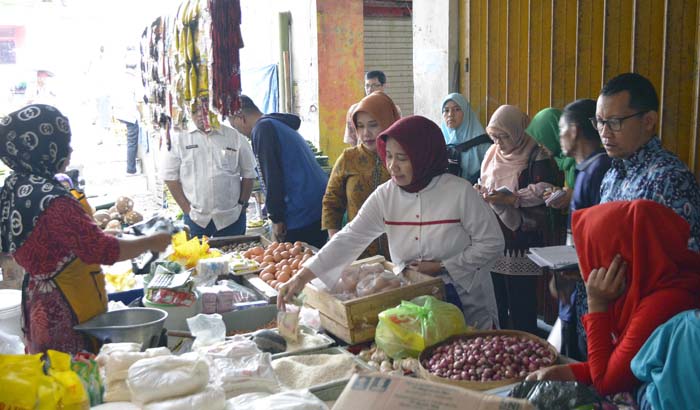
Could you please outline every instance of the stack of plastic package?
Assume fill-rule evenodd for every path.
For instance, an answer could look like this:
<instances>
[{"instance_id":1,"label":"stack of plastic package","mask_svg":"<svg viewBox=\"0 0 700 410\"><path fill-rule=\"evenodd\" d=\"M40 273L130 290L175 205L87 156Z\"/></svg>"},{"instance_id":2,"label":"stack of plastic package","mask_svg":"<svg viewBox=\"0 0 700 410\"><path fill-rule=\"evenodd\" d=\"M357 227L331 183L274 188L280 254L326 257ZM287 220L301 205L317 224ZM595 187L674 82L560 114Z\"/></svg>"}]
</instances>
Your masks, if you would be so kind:
<instances>
[{"instance_id":1,"label":"stack of plastic package","mask_svg":"<svg viewBox=\"0 0 700 410\"><path fill-rule=\"evenodd\" d=\"M126 383L129 367L141 359L159 356L170 355L170 351L166 348L158 348L148 349L144 352L141 352L141 345L137 343L113 343L103 345L96 360L99 365L104 388L103 402L127 402L131 400L131 394Z\"/></svg>"},{"instance_id":2,"label":"stack of plastic package","mask_svg":"<svg viewBox=\"0 0 700 410\"><path fill-rule=\"evenodd\" d=\"M202 313L206 314L219 313L225 313L236 309L240 306L247 305L256 302L260 302L255 305L265 305L266 301L259 301L259 296L254 292L246 287L229 280L221 280L218 285L207 287L202 286L198 287L202 304Z\"/></svg>"},{"instance_id":3,"label":"stack of plastic package","mask_svg":"<svg viewBox=\"0 0 700 410\"><path fill-rule=\"evenodd\" d=\"M199 348L198 352L206 357L210 364L211 373L210 378L210 383L224 390L226 398L232 398L242 394L254 392L269 394L280 392L281 387L273 369L271 355L260 351L255 343L246 337L238 335L223 342Z\"/></svg>"},{"instance_id":4,"label":"stack of plastic package","mask_svg":"<svg viewBox=\"0 0 700 410\"><path fill-rule=\"evenodd\" d=\"M133 402L140 405L143 410L180 410L197 409L224 410L226 406L224 391L219 387L210 384L209 364L196 353L189 353L181 356L163 356L140 360L129 368L127 380Z\"/></svg>"}]
</instances>

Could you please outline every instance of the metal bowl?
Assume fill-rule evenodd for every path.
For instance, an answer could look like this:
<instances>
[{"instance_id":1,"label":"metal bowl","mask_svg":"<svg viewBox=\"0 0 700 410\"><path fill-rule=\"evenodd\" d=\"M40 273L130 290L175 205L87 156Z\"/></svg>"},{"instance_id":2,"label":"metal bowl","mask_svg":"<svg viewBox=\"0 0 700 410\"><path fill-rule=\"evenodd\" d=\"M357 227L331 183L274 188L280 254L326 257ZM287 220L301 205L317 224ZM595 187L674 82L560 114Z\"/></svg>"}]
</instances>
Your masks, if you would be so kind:
<instances>
[{"instance_id":1,"label":"metal bowl","mask_svg":"<svg viewBox=\"0 0 700 410\"><path fill-rule=\"evenodd\" d=\"M142 344L142 349L157 346L162 330L164 322L168 315L164 310L153 308L130 308L103 313L73 328L95 337L104 343L130 342Z\"/></svg>"}]
</instances>

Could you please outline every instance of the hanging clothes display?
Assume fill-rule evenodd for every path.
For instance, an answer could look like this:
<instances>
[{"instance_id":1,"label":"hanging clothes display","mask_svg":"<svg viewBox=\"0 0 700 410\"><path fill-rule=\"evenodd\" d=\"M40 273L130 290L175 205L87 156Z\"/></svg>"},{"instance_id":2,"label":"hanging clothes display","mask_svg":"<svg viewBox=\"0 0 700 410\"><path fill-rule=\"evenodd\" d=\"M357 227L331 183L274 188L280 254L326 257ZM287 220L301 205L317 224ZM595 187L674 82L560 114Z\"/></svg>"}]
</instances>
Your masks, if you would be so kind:
<instances>
[{"instance_id":1,"label":"hanging clothes display","mask_svg":"<svg viewBox=\"0 0 700 410\"><path fill-rule=\"evenodd\" d=\"M211 30L212 48L216 52L212 64L212 103L222 115L227 116L237 112L240 107L240 98L241 85L239 52L243 45L243 41L240 29L241 19L240 1L216 0L208 0L212 18Z\"/></svg>"},{"instance_id":2,"label":"hanging clothes display","mask_svg":"<svg viewBox=\"0 0 700 410\"><path fill-rule=\"evenodd\" d=\"M148 104L148 119L152 129L161 134L161 146L164 137L167 149L171 149L170 136L171 129L186 129L192 118L193 107L198 103L207 110L208 127L219 129L219 116L226 118L240 109L241 84L239 51L243 44L240 28L241 12L239 0L187 0L180 3L173 18L160 17L145 29L141 37L142 77L146 91L145 100Z\"/></svg>"}]
</instances>

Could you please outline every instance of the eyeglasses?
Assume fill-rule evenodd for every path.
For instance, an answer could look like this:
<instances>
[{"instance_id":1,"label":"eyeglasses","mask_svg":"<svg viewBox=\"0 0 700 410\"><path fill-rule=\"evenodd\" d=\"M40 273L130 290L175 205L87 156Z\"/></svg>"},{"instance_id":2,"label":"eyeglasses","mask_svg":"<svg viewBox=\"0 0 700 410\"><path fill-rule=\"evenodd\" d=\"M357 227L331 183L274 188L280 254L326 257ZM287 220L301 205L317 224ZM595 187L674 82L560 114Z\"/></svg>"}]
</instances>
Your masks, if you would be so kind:
<instances>
[{"instance_id":1,"label":"eyeglasses","mask_svg":"<svg viewBox=\"0 0 700 410\"><path fill-rule=\"evenodd\" d=\"M616 132L621 130L623 121L627 119L639 116L646 114L649 110L644 110L624 117L616 118L611 118L607 120L602 120L595 117L589 118L593 126L601 133L603 132L605 126L607 125L611 131Z\"/></svg>"},{"instance_id":2,"label":"eyeglasses","mask_svg":"<svg viewBox=\"0 0 700 410\"><path fill-rule=\"evenodd\" d=\"M377 90L381 89L382 86L383 88L383 84L379 83L366 83L365 85L365 89L368 90Z\"/></svg>"}]
</instances>

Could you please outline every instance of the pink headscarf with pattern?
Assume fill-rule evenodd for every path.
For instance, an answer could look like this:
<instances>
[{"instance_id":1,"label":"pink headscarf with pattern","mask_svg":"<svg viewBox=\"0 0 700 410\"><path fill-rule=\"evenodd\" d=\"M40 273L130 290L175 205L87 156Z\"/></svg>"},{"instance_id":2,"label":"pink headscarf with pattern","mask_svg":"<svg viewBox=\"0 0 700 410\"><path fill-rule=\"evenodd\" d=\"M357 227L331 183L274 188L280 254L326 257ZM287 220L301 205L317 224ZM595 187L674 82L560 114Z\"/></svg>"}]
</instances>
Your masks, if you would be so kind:
<instances>
[{"instance_id":1,"label":"pink headscarf with pattern","mask_svg":"<svg viewBox=\"0 0 700 410\"><path fill-rule=\"evenodd\" d=\"M515 145L515 149L506 155L502 152L497 144L492 145L486 153L481 166L481 185L490 190L494 190L504 186L514 192L519 189L518 179L521 172L527 168L530 154L532 150L538 143L529 135L525 131L529 123L529 117L517 107L512 105L502 105L492 115L486 130L489 134L496 132L508 134Z\"/></svg>"}]
</instances>

